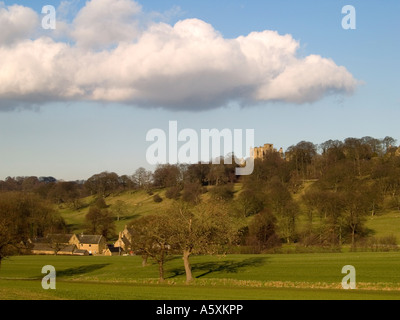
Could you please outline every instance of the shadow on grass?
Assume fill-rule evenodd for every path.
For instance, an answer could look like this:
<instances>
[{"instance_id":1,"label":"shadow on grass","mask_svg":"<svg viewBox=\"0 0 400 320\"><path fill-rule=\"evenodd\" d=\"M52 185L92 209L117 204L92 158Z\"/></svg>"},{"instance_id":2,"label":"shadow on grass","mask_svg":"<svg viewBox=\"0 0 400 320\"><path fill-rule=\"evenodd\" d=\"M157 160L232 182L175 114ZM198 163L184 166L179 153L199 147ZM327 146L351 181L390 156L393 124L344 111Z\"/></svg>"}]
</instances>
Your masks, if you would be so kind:
<instances>
[{"instance_id":1,"label":"shadow on grass","mask_svg":"<svg viewBox=\"0 0 400 320\"><path fill-rule=\"evenodd\" d=\"M253 258L250 258L239 261L228 260L215 262L196 263L192 265L192 273L201 273L195 277L200 278L213 273L217 272L236 273L242 271L246 268L251 267L255 267L263 265L266 261L266 257L257 257ZM168 271L173 272L173 275L167 278L173 278L185 274L184 266L180 268L176 268Z\"/></svg>"},{"instance_id":2,"label":"shadow on grass","mask_svg":"<svg viewBox=\"0 0 400 320\"><path fill-rule=\"evenodd\" d=\"M120 217L119 221L130 220L136 219L137 218L141 216L138 214L131 214L133 215L121 216Z\"/></svg>"},{"instance_id":3,"label":"shadow on grass","mask_svg":"<svg viewBox=\"0 0 400 320\"><path fill-rule=\"evenodd\" d=\"M58 277L66 277L79 275L88 273L101 269L105 267L110 264L91 264L93 265L81 266L67 269L59 271L56 271L57 278Z\"/></svg>"}]
</instances>

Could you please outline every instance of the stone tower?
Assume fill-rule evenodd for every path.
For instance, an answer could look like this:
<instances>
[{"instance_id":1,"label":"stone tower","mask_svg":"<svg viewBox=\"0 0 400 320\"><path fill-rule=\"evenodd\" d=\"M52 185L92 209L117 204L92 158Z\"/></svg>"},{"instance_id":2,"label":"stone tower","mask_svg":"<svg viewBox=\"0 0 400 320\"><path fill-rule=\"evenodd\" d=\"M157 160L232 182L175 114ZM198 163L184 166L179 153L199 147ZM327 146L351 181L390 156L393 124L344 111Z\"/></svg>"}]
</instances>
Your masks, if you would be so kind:
<instances>
[{"instance_id":1,"label":"stone tower","mask_svg":"<svg viewBox=\"0 0 400 320\"><path fill-rule=\"evenodd\" d=\"M278 153L283 160L284 156L283 148L280 148L279 151L278 151L274 148L273 144L264 144L264 146L252 148L250 153L254 159L264 159L267 154L275 152L279 152Z\"/></svg>"},{"instance_id":2,"label":"stone tower","mask_svg":"<svg viewBox=\"0 0 400 320\"><path fill-rule=\"evenodd\" d=\"M252 154L254 159L263 159L267 154L272 152L276 152L276 149L274 149L273 144L264 144L264 146L260 147L256 147L251 150Z\"/></svg>"}]
</instances>

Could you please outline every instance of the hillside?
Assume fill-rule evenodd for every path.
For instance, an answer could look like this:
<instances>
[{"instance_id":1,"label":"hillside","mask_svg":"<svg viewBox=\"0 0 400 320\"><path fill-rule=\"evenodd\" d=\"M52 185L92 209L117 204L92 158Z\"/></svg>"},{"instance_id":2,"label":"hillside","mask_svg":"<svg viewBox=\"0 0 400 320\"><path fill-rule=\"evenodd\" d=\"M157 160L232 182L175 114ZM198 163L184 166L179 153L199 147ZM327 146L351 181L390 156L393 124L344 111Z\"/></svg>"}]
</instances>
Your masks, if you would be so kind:
<instances>
[{"instance_id":1,"label":"hillside","mask_svg":"<svg viewBox=\"0 0 400 320\"><path fill-rule=\"evenodd\" d=\"M125 191L108 197L105 200L109 210L115 214L116 233L121 232L128 223L142 216L150 214L155 214L162 211L173 204L174 200L168 199L165 195L166 189L155 189L151 195L144 190ZM378 237L383 237L392 236L396 237L398 244L400 237L400 211L387 209L379 211L376 215L366 217L366 226L370 231L371 235ZM82 209L76 210L64 207L59 208L59 212L65 220L71 232L78 233L84 232L85 216L88 212L90 205L94 203L96 197L90 196L81 200L85 206ZM302 196L312 185L315 182L311 180L305 182L301 190L297 193L292 195L294 200L299 204L299 211L296 222L296 228L299 232L304 229L308 222L306 214L306 207L302 200ZM242 184L237 182L234 186L234 191L233 202L242 191ZM116 213L117 202L123 202L127 207L121 212L118 220ZM207 202L210 196L208 192L201 195L202 201ZM154 195L158 195L162 198L161 202L157 203L153 200ZM314 217L313 224L318 225L318 218ZM246 221L250 221L254 217L250 216ZM214 187L208 187L209 190Z\"/></svg>"}]
</instances>

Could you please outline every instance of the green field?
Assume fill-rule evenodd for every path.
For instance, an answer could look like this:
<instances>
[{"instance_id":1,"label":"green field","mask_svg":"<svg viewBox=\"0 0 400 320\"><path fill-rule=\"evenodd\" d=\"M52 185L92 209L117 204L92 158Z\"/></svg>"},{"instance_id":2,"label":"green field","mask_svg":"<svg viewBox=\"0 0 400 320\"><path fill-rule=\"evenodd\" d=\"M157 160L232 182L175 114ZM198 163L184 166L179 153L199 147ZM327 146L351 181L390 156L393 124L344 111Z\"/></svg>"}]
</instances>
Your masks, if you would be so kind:
<instances>
[{"instance_id":1,"label":"green field","mask_svg":"<svg viewBox=\"0 0 400 320\"><path fill-rule=\"evenodd\" d=\"M142 267L140 258L135 256L121 257L91 257L33 256L18 256L9 258L3 262L0 271L0 299L38 299L130 300L217 300L276 299L283 300L288 299L315 300L326 299L343 300L357 300L400 299L400 253L394 252L351 252L345 253L252 255L202 256L192 257L192 264L195 281L189 285L185 285L185 277L181 257L170 257L165 267L166 279L161 285L157 279L157 267L153 265ZM56 290L44 290L41 286L41 270L44 265L53 265L57 272ZM356 269L357 290L345 290L341 288L342 275L341 270L344 265L353 265Z\"/></svg>"}]
</instances>

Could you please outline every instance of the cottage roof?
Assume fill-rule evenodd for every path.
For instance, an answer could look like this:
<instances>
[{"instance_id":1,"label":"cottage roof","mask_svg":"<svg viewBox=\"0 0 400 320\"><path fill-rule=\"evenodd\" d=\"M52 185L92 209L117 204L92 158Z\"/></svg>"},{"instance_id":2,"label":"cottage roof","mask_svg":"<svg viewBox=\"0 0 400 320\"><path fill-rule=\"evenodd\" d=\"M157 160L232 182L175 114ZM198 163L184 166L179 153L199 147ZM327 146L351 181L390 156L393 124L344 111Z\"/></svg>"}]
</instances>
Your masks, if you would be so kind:
<instances>
[{"instance_id":1,"label":"cottage roof","mask_svg":"<svg viewBox=\"0 0 400 320\"><path fill-rule=\"evenodd\" d=\"M117 245L115 246L119 246L121 245L121 241L125 246L130 246L131 244L129 240L125 237L121 237L123 238L119 238L114 244L114 246Z\"/></svg>"},{"instance_id":2,"label":"cottage roof","mask_svg":"<svg viewBox=\"0 0 400 320\"><path fill-rule=\"evenodd\" d=\"M32 249L32 250L39 251L55 251L55 248L52 248L49 244L45 243L35 243ZM75 250L76 246L74 245L68 245L67 246L60 248L61 249L57 251L60 253L71 253Z\"/></svg>"},{"instance_id":3,"label":"cottage roof","mask_svg":"<svg viewBox=\"0 0 400 320\"><path fill-rule=\"evenodd\" d=\"M73 252L74 255L85 255L87 252L87 250L81 249L75 249Z\"/></svg>"},{"instance_id":4,"label":"cottage roof","mask_svg":"<svg viewBox=\"0 0 400 320\"><path fill-rule=\"evenodd\" d=\"M119 247L115 247L112 245L108 245L107 248L110 252L120 252L121 248Z\"/></svg>"},{"instance_id":5,"label":"cottage roof","mask_svg":"<svg viewBox=\"0 0 400 320\"><path fill-rule=\"evenodd\" d=\"M73 245L69 245L61 249L59 252L64 252L73 253L76 248L76 246L72 244Z\"/></svg>"},{"instance_id":6,"label":"cottage roof","mask_svg":"<svg viewBox=\"0 0 400 320\"><path fill-rule=\"evenodd\" d=\"M82 235L82 234L78 236L79 242L83 244L99 244L102 238L102 235Z\"/></svg>"},{"instance_id":7,"label":"cottage roof","mask_svg":"<svg viewBox=\"0 0 400 320\"><path fill-rule=\"evenodd\" d=\"M74 235L75 234L49 234L45 237L42 237L34 239L32 242L35 243L47 243L54 242L65 243L69 243L69 242Z\"/></svg>"},{"instance_id":8,"label":"cottage roof","mask_svg":"<svg viewBox=\"0 0 400 320\"><path fill-rule=\"evenodd\" d=\"M53 251L55 250L48 245L50 244L37 242L33 244L32 250L49 251Z\"/></svg>"},{"instance_id":9,"label":"cottage roof","mask_svg":"<svg viewBox=\"0 0 400 320\"><path fill-rule=\"evenodd\" d=\"M46 238L42 237L38 238L33 239L32 243L35 245L39 244L43 244L41 243L45 244L49 242L48 241Z\"/></svg>"},{"instance_id":10,"label":"cottage roof","mask_svg":"<svg viewBox=\"0 0 400 320\"><path fill-rule=\"evenodd\" d=\"M48 234L46 238L50 240L56 241L62 243L68 243L74 235L75 234Z\"/></svg>"}]
</instances>

